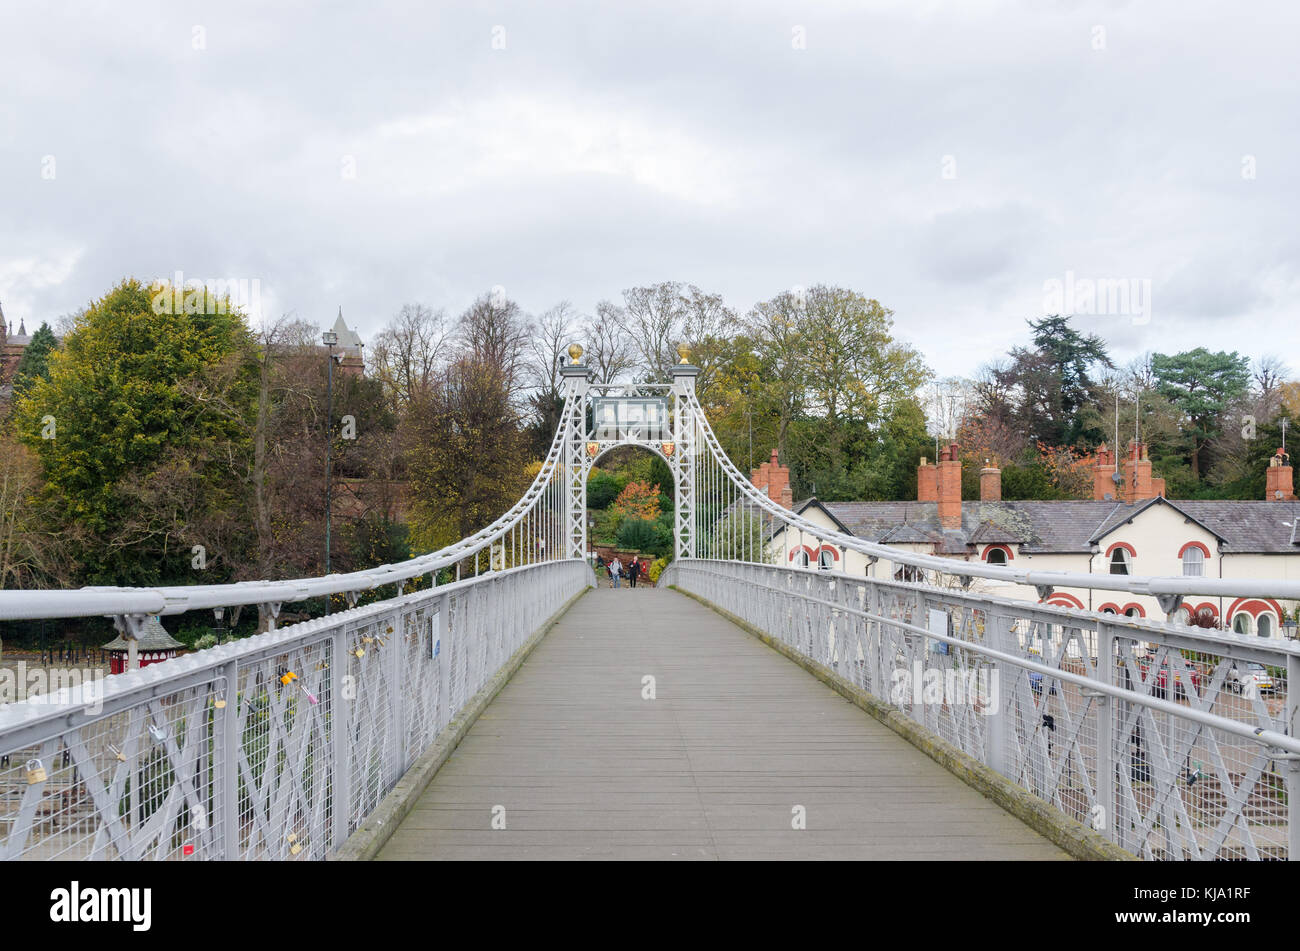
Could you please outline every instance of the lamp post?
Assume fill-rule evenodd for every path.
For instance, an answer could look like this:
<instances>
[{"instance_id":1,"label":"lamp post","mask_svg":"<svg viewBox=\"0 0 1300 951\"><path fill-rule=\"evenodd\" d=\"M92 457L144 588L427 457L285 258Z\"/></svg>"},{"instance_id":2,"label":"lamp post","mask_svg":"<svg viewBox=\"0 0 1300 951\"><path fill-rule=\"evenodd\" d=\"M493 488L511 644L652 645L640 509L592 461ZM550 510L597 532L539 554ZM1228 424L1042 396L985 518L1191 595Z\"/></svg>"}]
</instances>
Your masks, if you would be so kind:
<instances>
[{"instance_id":1,"label":"lamp post","mask_svg":"<svg viewBox=\"0 0 1300 951\"><path fill-rule=\"evenodd\" d=\"M327 376L326 460L325 507L325 574L330 574L330 552L332 465L331 453L332 435L332 369L335 357L333 349L338 343L338 334L332 331L325 331L322 336L323 343L328 347ZM325 614L330 614L331 597L327 592Z\"/></svg>"}]
</instances>

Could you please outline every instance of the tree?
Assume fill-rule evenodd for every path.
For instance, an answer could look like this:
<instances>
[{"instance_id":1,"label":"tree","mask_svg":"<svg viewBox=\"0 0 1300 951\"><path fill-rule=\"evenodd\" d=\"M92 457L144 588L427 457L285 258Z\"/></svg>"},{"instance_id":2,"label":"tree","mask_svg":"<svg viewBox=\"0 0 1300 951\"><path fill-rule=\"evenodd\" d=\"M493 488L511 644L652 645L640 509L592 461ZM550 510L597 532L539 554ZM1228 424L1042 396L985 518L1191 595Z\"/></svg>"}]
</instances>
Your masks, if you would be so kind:
<instances>
[{"instance_id":1,"label":"tree","mask_svg":"<svg viewBox=\"0 0 1300 951\"><path fill-rule=\"evenodd\" d=\"M461 347L461 357L480 367L486 368L495 373L513 401L527 382L527 355L532 326L528 317L515 302L495 290L476 299L459 318L457 332Z\"/></svg>"},{"instance_id":2,"label":"tree","mask_svg":"<svg viewBox=\"0 0 1300 951\"><path fill-rule=\"evenodd\" d=\"M391 321L373 340L369 352L372 373L384 384L396 405L405 406L425 393L445 363L450 348L449 333L444 312L418 303L408 303L403 305Z\"/></svg>"},{"instance_id":3,"label":"tree","mask_svg":"<svg viewBox=\"0 0 1300 951\"><path fill-rule=\"evenodd\" d=\"M438 549L485 527L506 511L527 488L527 447L504 375L498 367L465 356L450 365L425 399L413 406L410 421L415 436L407 460L411 494L412 538L416 549Z\"/></svg>"},{"instance_id":4,"label":"tree","mask_svg":"<svg viewBox=\"0 0 1300 951\"><path fill-rule=\"evenodd\" d=\"M135 280L125 280L82 314L60 348L49 355L49 378L36 378L15 407L15 430L41 461L46 497L63 524L80 524L89 536L76 554L91 583L151 583L177 576L190 580L191 546L206 543L198 528L246 506L241 469L256 392L250 333L238 310L204 290L187 292L185 308L154 307L161 294ZM207 377L214 383L204 400L196 400L192 385ZM150 508L165 494L171 504L157 511Z\"/></svg>"},{"instance_id":5,"label":"tree","mask_svg":"<svg viewBox=\"0 0 1300 951\"><path fill-rule=\"evenodd\" d=\"M660 516L660 498L661 490L659 485L653 485L640 481L629 481L609 508L618 517L653 521Z\"/></svg>"},{"instance_id":6,"label":"tree","mask_svg":"<svg viewBox=\"0 0 1300 951\"><path fill-rule=\"evenodd\" d=\"M818 285L806 290L804 352L810 367L806 377L810 389L809 407L824 419L830 466L834 471L842 468L843 421L862 421L872 426L889 413L897 401L911 395L930 374L919 354L909 346L894 340L891 334L893 313L875 300L843 288Z\"/></svg>"},{"instance_id":7,"label":"tree","mask_svg":"<svg viewBox=\"0 0 1300 951\"><path fill-rule=\"evenodd\" d=\"M1010 352L1011 362L1000 374L1000 383L1015 394L1015 418L1023 434L1031 440L1057 446L1094 444L1104 438L1096 415L1097 389L1091 374L1094 366L1113 367L1103 340L1095 334L1083 335L1069 325L1069 317L1053 315L1027 322L1033 333L1033 349L1017 347Z\"/></svg>"},{"instance_id":8,"label":"tree","mask_svg":"<svg viewBox=\"0 0 1300 951\"><path fill-rule=\"evenodd\" d=\"M623 381L637 364L631 337L625 332L626 313L617 304L603 300L597 303L594 316L586 320L583 331L587 361L594 374L594 382L601 384L610 384Z\"/></svg>"},{"instance_id":9,"label":"tree","mask_svg":"<svg viewBox=\"0 0 1300 951\"><path fill-rule=\"evenodd\" d=\"M735 313L728 308L720 295L706 292L695 286L669 281L653 285L629 288L623 291L626 323L639 359L639 370L643 380L666 381L672 366L678 362L677 348L680 343L692 348L692 364L701 367L696 383L697 391L707 391L712 381L716 352L736 322Z\"/></svg>"},{"instance_id":10,"label":"tree","mask_svg":"<svg viewBox=\"0 0 1300 951\"><path fill-rule=\"evenodd\" d=\"M13 384L15 396L21 396L38 379L48 379L49 371L48 367L49 355L58 347L58 341L47 323L43 322L27 345L15 369Z\"/></svg>"},{"instance_id":11,"label":"tree","mask_svg":"<svg viewBox=\"0 0 1300 951\"><path fill-rule=\"evenodd\" d=\"M1199 478L1202 470L1201 452L1209 441L1221 432L1220 418L1232 402L1246 391L1249 381L1249 359L1234 352L1211 352L1201 347L1171 356L1158 353L1152 355L1152 368L1158 382L1157 391L1172 403L1182 415L1190 444L1190 465L1193 478Z\"/></svg>"}]
</instances>

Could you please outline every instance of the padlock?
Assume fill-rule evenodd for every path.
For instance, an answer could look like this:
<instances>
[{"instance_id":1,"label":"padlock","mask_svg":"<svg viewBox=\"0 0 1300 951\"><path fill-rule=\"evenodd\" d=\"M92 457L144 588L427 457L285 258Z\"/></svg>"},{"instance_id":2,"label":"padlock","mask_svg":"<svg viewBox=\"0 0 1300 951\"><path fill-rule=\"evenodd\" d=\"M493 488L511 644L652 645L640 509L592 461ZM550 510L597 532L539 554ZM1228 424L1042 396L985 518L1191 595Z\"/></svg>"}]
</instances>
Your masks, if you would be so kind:
<instances>
[{"instance_id":1,"label":"padlock","mask_svg":"<svg viewBox=\"0 0 1300 951\"><path fill-rule=\"evenodd\" d=\"M47 778L47 774L42 762L38 759L31 759L25 764L26 776L26 780L29 785L45 782Z\"/></svg>"},{"instance_id":2,"label":"padlock","mask_svg":"<svg viewBox=\"0 0 1300 951\"><path fill-rule=\"evenodd\" d=\"M299 854L302 850L302 845L296 843L291 845L289 851L290 855L295 855Z\"/></svg>"},{"instance_id":3,"label":"padlock","mask_svg":"<svg viewBox=\"0 0 1300 951\"><path fill-rule=\"evenodd\" d=\"M365 656L365 650L361 648L357 648L353 653L359 659Z\"/></svg>"},{"instance_id":4,"label":"padlock","mask_svg":"<svg viewBox=\"0 0 1300 951\"><path fill-rule=\"evenodd\" d=\"M224 709L226 705L226 701L223 699L218 699L214 701L214 707L217 709Z\"/></svg>"},{"instance_id":5,"label":"padlock","mask_svg":"<svg viewBox=\"0 0 1300 951\"><path fill-rule=\"evenodd\" d=\"M374 638L370 636L365 636L361 639L364 644L370 644L374 642Z\"/></svg>"}]
</instances>

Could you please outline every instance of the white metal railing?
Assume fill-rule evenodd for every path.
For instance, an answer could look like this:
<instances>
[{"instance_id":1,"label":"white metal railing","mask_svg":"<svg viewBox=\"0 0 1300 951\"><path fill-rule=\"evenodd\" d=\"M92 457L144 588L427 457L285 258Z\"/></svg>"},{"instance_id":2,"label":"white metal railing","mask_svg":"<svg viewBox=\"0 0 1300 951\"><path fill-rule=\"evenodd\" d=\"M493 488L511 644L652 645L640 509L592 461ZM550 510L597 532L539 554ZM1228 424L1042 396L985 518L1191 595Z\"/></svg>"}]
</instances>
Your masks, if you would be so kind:
<instances>
[{"instance_id":1,"label":"white metal railing","mask_svg":"<svg viewBox=\"0 0 1300 951\"><path fill-rule=\"evenodd\" d=\"M321 859L341 845L458 712L541 624L595 579L586 561L561 559L502 570L309 621L105 679L98 695L65 688L54 695L0 706L0 859Z\"/></svg>"},{"instance_id":2,"label":"white metal railing","mask_svg":"<svg viewBox=\"0 0 1300 951\"><path fill-rule=\"evenodd\" d=\"M1300 746L1297 701L1288 688L1300 675L1300 645L920 585L750 563L683 558L667 567L663 579L722 608L899 710L922 726L1138 856L1154 859L1300 859Z\"/></svg>"}]
</instances>

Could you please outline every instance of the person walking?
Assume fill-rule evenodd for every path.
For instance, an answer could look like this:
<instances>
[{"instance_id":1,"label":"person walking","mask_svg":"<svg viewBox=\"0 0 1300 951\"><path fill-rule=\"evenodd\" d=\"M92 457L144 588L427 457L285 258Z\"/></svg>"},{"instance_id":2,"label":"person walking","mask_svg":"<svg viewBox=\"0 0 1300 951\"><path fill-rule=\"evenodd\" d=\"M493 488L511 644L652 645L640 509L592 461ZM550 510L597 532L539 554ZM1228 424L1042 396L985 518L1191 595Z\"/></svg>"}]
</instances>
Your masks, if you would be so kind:
<instances>
[{"instance_id":1,"label":"person walking","mask_svg":"<svg viewBox=\"0 0 1300 951\"><path fill-rule=\"evenodd\" d=\"M636 587L636 582L639 574L640 568L639 558L635 555L628 566L629 587L633 589Z\"/></svg>"},{"instance_id":2,"label":"person walking","mask_svg":"<svg viewBox=\"0 0 1300 951\"><path fill-rule=\"evenodd\" d=\"M612 580L612 588L617 589L619 586L620 574L623 566L616 555L610 563L610 572Z\"/></svg>"}]
</instances>

